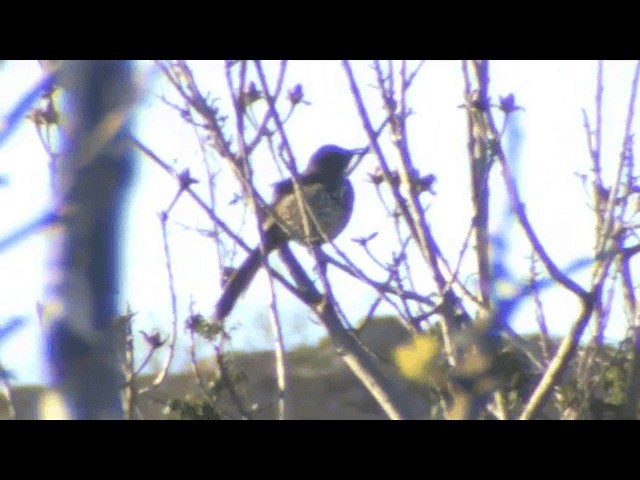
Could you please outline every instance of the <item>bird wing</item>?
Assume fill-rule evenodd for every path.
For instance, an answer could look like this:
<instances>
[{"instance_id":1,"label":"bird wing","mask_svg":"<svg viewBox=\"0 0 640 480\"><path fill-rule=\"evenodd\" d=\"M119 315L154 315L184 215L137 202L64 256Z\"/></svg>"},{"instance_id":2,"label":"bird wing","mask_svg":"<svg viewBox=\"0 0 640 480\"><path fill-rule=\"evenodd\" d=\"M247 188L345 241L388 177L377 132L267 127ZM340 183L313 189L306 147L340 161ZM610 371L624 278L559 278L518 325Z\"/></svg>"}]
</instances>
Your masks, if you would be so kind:
<instances>
[{"instance_id":1,"label":"bird wing","mask_svg":"<svg viewBox=\"0 0 640 480\"><path fill-rule=\"evenodd\" d=\"M274 184L274 193L272 203L274 205L284 196L293 192L294 190L294 186L293 179L289 178L280 181ZM321 179L318 174L314 173L299 175L299 185L308 185L321 182Z\"/></svg>"},{"instance_id":2,"label":"bird wing","mask_svg":"<svg viewBox=\"0 0 640 480\"><path fill-rule=\"evenodd\" d=\"M293 192L293 182L290 178L278 182L274 185L273 190L274 188L274 193L272 202L274 205L278 201L285 195L289 193Z\"/></svg>"}]
</instances>

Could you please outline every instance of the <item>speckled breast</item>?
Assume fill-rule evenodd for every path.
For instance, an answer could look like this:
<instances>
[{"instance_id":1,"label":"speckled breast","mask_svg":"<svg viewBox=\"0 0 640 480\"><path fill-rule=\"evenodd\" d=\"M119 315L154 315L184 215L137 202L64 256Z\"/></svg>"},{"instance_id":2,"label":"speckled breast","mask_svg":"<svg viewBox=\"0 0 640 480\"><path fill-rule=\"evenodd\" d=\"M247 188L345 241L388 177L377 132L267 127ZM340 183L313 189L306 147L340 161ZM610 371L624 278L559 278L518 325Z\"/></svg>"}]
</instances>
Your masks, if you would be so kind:
<instances>
[{"instance_id":1,"label":"speckled breast","mask_svg":"<svg viewBox=\"0 0 640 480\"><path fill-rule=\"evenodd\" d=\"M299 201L299 196L294 194L288 194L279 201L275 208L275 220L289 237L304 243L322 244L327 239L332 240L341 233L346 226L351 216L353 208L353 187L349 181L345 180L331 189L322 184L314 184L306 185L301 189L304 196L304 201ZM272 216L266 223L274 221Z\"/></svg>"}]
</instances>

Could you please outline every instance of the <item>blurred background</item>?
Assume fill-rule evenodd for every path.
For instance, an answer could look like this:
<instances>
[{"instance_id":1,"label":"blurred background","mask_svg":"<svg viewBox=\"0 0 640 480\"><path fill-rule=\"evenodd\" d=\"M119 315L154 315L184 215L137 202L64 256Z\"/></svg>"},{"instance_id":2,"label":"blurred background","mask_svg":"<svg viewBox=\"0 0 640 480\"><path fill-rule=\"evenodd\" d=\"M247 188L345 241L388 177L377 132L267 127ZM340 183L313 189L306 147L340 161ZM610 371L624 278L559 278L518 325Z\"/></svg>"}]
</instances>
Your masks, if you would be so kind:
<instances>
[{"instance_id":1,"label":"blurred background","mask_svg":"<svg viewBox=\"0 0 640 480\"><path fill-rule=\"evenodd\" d=\"M583 112L593 117L597 72L596 61L497 61L491 63L491 99L514 94L518 107L505 128L504 141L526 210L543 246L562 269L593 256L595 219L585 181L592 175ZM425 213L444 255L454 265L470 225L454 219L470 219L467 121L460 61L426 61L407 96L411 110L407 136L413 157L422 174L434 174L436 181ZM47 144L58 150L63 145L59 131L51 127L44 142L31 113L45 102L39 89L47 75L38 61L6 61L0 64L0 198L0 239L7 238L51 209L54 197ZM172 307L160 217L176 197L176 180L148 157L136 150L134 182L127 202L122 251L122 281L117 291L117 308L135 312L133 330L171 335ZM238 199L232 173L224 164L207 163L201 138L176 107L183 100L155 62L132 62L135 95L132 105L131 134L177 172L189 169L189 175L200 182L190 187L204 199L208 196L208 178L213 167L217 186L216 210L250 246L258 243L254 219ZM0 332L0 362L14 386L48 382L38 305L42 303L52 272L47 266L51 248L51 228L37 229L0 250ZM300 170L319 146L330 143L353 149L369 145L342 67L338 61L293 61L288 64L283 90L304 86L304 101L287 121L287 133ZM191 199L182 195L172 208L166 234L172 250L177 316L182 320L194 312L209 314L220 293L219 252L212 245L210 219ZM374 156L366 156L351 177L357 193L353 220L335 242L357 266L366 263L368 256L353 240L377 233L370 246L374 256L387 254L395 238L392 224L384 217L369 177L377 170ZM621 147L635 62L605 61L601 165L604 179L614 182ZM230 319L233 335L227 348L240 351L272 350L273 342L268 317L269 289L265 273L260 273L238 304ZM490 230L509 240L502 261L511 272L509 289L524 281L529 271L531 250L508 213L507 198L496 168L491 175ZM327 332L293 296L282 290L279 304L286 347L317 345ZM222 111L231 110L224 62L191 60L188 64L203 93ZM334 292L347 317L355 320L365 317L376 296L366 285L334 272ZM579 304L553 285L541 293L545 305L552 305L548 330L557 337L568 331ZM268 149L259 146L252 154L256 188L268 201L272 185L283 175L268 157ZM521 301L511 319L511 328L522 334L538 330L533 299ZM191 346L189 334L180 325L171 372L189 371ZM628 329L620 304L612 303L604 337L620 340ZM357 60L351 66L363 86L374 81L370 63ZM569 271L575 281L587 285L593 275L588 267ZM381 103L375 88L362 87L364 102L373 107ZM145 365L145 372L158 371L166 362L160 351ZM277 81L279 62L262 62L269 82ZM140 363L147 355L144 337L136 335L136 359ZM463 261L459 278L471 276L476 265ZM414 282L429 282L429 273L416 271ZM378 315L394 313L390 307L381 306ZM239 251L233 261L236 266L245 256ZM392 145L388 134L380 139L385 146ZM64 106L64 94L55 100ZM364 266L372 275L376 268Z\"/></svg>"}]
</instances>

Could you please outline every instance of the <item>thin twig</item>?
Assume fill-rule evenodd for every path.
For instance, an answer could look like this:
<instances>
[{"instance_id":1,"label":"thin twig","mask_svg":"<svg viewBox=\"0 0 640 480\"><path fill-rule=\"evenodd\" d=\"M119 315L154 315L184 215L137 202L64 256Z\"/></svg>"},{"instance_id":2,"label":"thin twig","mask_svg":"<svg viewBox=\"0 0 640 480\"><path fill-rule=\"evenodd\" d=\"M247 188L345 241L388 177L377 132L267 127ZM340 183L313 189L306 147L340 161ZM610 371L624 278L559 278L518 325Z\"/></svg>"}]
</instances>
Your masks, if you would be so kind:
<instances>
[{"instance_id":1,"label":"thin twig","mask_svg":"<svg viewBox=\"0 0 640 480\"><path fill-rule=\"evenodd\" d=\"M166 224L169 217L164 211L160 216L162 231L163 245L164 249L166 266L169 283L169 289L171 301L172 314L171 337L169 344L169 351L163 367L150 386L140 391L140 394L144 393L161 385L167 377L170 367L174 357L177 342L178 330L177 295L175 291L174 278L171 261L170 251L168 243Z\"/></svg>"}]
</instances>

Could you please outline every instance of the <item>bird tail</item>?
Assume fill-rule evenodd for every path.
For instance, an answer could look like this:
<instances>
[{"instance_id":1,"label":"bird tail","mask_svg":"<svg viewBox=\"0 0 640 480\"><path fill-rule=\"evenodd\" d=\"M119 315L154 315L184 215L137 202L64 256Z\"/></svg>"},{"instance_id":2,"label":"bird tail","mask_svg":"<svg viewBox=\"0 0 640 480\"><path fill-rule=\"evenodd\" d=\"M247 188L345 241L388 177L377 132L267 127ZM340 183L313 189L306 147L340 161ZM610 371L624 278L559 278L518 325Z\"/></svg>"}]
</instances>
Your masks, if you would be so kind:
<instances>
[{"instance_id":1,"label":"bird tail","mask_svg":"<svg viewBox=\"0 0 640 480\"><path fill-rule=\"evenodd\" d=\"M216 320L223 320L230 313L239 297L248 286L257 272L261 264L262 253L260 248L255 248L249 255L231 278L225 287L223 292L216 306Z\"/></svg>"}]
</instances>

